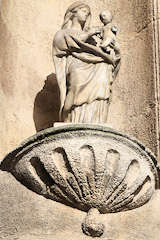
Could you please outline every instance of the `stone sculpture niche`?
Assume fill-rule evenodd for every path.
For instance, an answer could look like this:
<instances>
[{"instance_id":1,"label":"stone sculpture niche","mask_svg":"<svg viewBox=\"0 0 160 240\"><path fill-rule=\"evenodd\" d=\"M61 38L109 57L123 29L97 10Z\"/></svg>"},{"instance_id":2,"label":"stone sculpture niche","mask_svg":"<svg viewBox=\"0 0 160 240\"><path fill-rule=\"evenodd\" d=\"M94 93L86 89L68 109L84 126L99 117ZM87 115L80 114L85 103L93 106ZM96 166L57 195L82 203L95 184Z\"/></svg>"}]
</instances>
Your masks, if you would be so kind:
<instances>
[{"instance_id":1,"label":"stone sculpture niche","mask_svg":"<svg viewBox=\"0 0 160 240\"><path fill-rule=\"evenodd\" d=\"M104 26L94 27L90 27L91 11L89 6L82 2L76 2L70 6L66 12L61 30L56 33L53 43L53 56L60 93L61 102L60 115L60 120L69 123L75 123L70 125L66 125L56 128L50 128L40 132L25 141L18 147L5 157L0 166L1 170L11 172L14 177L29 189L49 199L83 211L87 213L86 217L82 223L81 229L84 234L93 237L101 237L106 230L103 223L99 219L100 214L116 213L118 212L127 211L141 207L149 201L159 186L159 169L155 158L151 151L138 141L115 130L103 126L107 121L108 109L111 98L111 94L112 84L115 79L120 67L120 49L116 39L117 27L112 24L112 14L107 10L100 12L100 18ZM94 125L99 122L101 125Z\"/></svg>"}]
</instances>

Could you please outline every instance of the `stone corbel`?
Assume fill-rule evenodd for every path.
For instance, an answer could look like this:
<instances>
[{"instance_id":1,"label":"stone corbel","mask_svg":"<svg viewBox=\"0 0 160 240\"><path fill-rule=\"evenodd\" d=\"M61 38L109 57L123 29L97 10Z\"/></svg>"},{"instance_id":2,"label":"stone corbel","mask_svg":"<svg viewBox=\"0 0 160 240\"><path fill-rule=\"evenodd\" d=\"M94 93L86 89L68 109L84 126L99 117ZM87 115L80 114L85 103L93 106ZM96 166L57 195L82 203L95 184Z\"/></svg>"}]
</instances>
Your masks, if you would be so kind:
<instances>
[{"instance_id":1,"label":"stone corbel","mask_svg":"<svg viewBox=\"0 0 160 240\"><path fill-rule=\"evenodd\" d=\"M159 181L157 161L152 153L142 144L136 140L109 128L93 125L66 125L62 127L52 128L43 131L26 140L16 149L5 157L1 164L1 170L11 172L14 177L29 189L45 197L88 213L82 225L82 229L85 234L94 237L100 237L104 231L104 224L97 219L100 219L100 214L115 213L138 208L147 203L159 186Z\"/></svg>"}]
</instances>

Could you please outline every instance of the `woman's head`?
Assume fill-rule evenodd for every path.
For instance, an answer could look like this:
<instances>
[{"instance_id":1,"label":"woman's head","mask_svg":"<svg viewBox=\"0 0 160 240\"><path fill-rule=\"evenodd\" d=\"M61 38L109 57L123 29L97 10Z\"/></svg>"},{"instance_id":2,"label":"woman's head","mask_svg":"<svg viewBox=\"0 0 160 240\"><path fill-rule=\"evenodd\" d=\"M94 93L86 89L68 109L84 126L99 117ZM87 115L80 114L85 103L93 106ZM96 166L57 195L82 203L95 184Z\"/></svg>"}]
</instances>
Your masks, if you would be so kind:
<instances>
[{"instance_id":1,"label":"woman's head","mask_svg":"<svg viewBox=\"0 0 160 240\"><path fill-rule=\"evenodd\" d=\"M81 24L83 24L83 30L87 30L85 29L89 28L91 18L91 14L90 7L86 4L82 2L79 1L74 3L67 9L64 19L64 22L62 26L62 29L66 29L71 27L72 22L74 18L78 18L77 19Z\"/></svg>"}]
</instances>

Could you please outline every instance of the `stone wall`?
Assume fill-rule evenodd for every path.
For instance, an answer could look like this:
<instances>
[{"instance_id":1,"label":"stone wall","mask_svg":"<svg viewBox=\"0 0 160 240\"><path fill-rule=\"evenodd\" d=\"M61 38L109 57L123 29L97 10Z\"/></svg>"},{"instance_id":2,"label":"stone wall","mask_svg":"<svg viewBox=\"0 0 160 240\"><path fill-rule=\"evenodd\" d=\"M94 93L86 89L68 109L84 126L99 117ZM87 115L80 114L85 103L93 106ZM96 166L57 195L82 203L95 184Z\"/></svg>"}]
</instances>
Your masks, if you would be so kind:
<instances>
[{"instance_id":1,"label":"stone wall","mask_svg":"<svg viewBox=\"0 0 160 240\"><path fill-rule=\"evenodd\" d=\"M0 108L0 131L1 135L0 142L0 160L8 152L15 148L21 141L42 129L52 126L53 122L58 121L58 111L59 97L52 58L52 39L57 30L60 29L66 9L74 0L18 0L2 0L0 12L0 32L1 36L0 47L0 97L1 101ZM158 125L158 98L159 91L157 94L157 103L155 100L155 92L159 83L155 61L158 55L158 44L155 48L153 31L155 27L152 14L153 6L151 0L123 0L119 1L113 0L98 0L95 5L95 0L83 0L91 6L93 25L100 24L98 17L99 12L105 8L111 10L114 16L114 21L118 27L118 36L121 48L122 56L122 63L120 71L113 88L113 98L109 114L109 123L114 128L137 138L141 141L157 155L157 151ZM77 236L80 223L85 214L81 212L43 198L28 190L7 173L1 171L0 178L1 203L0 212L0 238L9 240L18 238L22 240L33 239L62 239L64 236L60 230L65 228L69 235L65 235L67 240L72 236L72 223L75 227L75 236ZM119 233L110 228L109 234L119 240L132 238L132 221L129 225L128 233L120 238ZM124 225L131 218L124 214L118 214L117 225L122 221ZM112 221L116 217L112 216L108 218ZM156 28L157 30L159 20L156 20ZM142 209L140 214L144 215L145 210ZM65 216L63 224L61 222L62 216ZM149 230L144 225L144 231ZM152 217L157 218L154 213ZM158 212L155 206L154 211ZM53 235L57 232L56 238ZM134 219L138 219L137 214ZM138 222L142 226L143 222ZM58 230L55 226L59 226Z\"/></svg>"},{"instance_id":2,"label":"stone wall","mask_svg":"<svg viewBox=\"0 0 160 240\"><path fill-rule=\"evenodd\" d=\"M156 106L156 116L157 142L157 151L158 159L160 159L160 2L155 0L152 4L153 8L153 23L152 21L153 27L153 42L154 50L153 48L154 60L154 71L155 89L155 96L156 102L155 100Z\"/></svg>"},{"instance_id":3,"label":"stone wall","mask_svg":"<svg viewBox=\"0 0 160 240\"><path fill-rule=\"evenodd\" d=\"M1 148L0 157L2 157L24 139L32 135L37 131L52 126L53 122L58 121L58 91L56 87L56 82L52 57L52 40L55 33L61 26L66 9L72 1L70 0L61 1L51 0L44 1L4 0L1 5L0 25L1 39L0 47L1 53L0 59L1 63L0 67L1 75L0 83L1 109L0 125L1 131L1 137L0 144ZM118 36L122 53L122 63L120 71L113 88L113 100L110 108L109 117L109 124L116 129L134 136L140 140L156 153L156 122L155 99L153 42L152 6L149 0L141 1L137 0L131 1L99 1L95 7L95 1L85 1L91 6L93 25L101 24L98 18L99 12L106 7L113 12L114 20L118 27Z\"/></svg>"}]
</instances>

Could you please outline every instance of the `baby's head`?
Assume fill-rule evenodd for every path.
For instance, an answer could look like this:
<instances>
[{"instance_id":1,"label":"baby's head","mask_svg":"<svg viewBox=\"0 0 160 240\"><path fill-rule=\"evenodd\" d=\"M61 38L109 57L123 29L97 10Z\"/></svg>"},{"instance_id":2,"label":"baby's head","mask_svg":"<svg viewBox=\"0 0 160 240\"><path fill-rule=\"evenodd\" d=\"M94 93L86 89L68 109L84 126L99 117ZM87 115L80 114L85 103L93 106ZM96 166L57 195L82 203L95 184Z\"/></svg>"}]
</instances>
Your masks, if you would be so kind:
<instances>
[{"instance_id":1,"label":"baby's head","mask_svg":"<svg viewBox=\"0 0 160 240\"><path fill-rule=\"evenodd\" d=\"M111 22L112 22L113 17L112 16L111 12L107 10L105 10L101 12L99 16L101 21L104 25L106 25Z\"/></svg>"}]
</instances>

